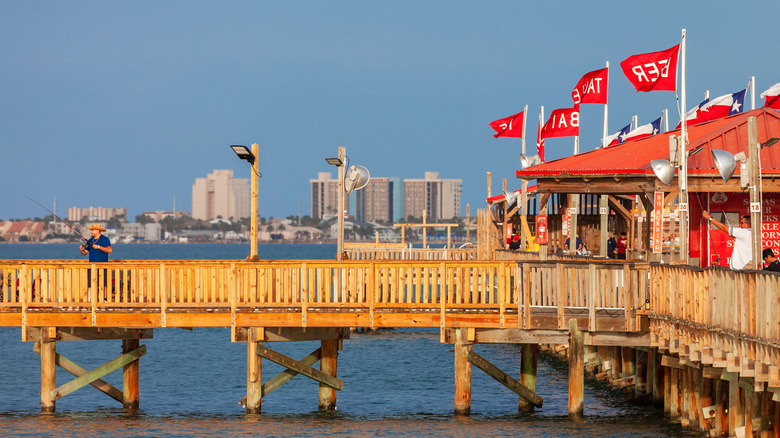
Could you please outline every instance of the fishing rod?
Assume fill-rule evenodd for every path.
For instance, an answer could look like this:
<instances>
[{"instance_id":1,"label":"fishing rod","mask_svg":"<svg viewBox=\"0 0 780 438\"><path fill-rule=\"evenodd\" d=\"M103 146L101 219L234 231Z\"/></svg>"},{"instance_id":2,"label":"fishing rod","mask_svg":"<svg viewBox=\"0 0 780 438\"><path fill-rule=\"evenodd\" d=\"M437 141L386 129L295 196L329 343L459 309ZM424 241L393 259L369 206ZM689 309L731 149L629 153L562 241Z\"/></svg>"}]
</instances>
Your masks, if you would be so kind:
<instances>
[{"instance_id":1,"label":"fishing rod","mask_svg":"<svg viewBox=\"0 0 780 438\"><path fill-rule=\"evenodd\" d=\"M57 219L64 224L69 228L88 244L89 244L89 240L80 233L69 224L50 210L45 206L39 202L28 196L24 196L28 199L34 202L40 206L53 215L53 217Z\"/></svg>"}]
</instances>

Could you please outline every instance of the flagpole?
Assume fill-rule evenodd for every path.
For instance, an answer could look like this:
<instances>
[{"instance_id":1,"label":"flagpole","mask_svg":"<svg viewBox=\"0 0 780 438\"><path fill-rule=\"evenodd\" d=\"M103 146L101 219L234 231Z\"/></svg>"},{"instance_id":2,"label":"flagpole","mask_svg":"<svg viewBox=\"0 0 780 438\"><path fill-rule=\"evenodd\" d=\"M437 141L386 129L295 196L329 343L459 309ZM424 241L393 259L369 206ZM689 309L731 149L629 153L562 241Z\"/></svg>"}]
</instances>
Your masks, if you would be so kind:
<instances>
[{"instance_id":1,"label":"flagpole","mask_svg":"<svg viewBox=\"0 0 780 438\"><path fill-rule=\"evenodd\" d=\"M521 220L524 225L527 220L527 193L528 181L522 178L521 183L521 193L520 208ZM526 124L528 105L525 104L523 114L522 143L522 154L526 155ZM523 251L526 251L526 242L528 238L526 234L526 226L521 226L521 247Z\"/></svg>"},{"instance_id":2,"label":"flagpole","mask_svg":"<svg viewBox=\"0 0 780 438\"><path fill-rule=\"evenodd\" d=\"M526 153L526 121L527 115L528 105L525 105L523 112L523 118L522 139L522 154L525 155Z\"/></svg>"},{"instance_id":3,"label":"flagpole","mask_svg":"<svg viewBox=\"0 0 780 438\"><path fill-rule=\"evenodd\" d=\"M600 225L600 248L599 255L602 257L607 257L608 225L608 197L606 194L602 194L599 201ZM607 75L607 80L606 97L604 107L604 118L603 127L602 148L607 148L608 124L608 118L609 74L609 61L606 61Z\"/></svg>"},{"instance_id":4,"label":"flagpole","mask_svg":"<svg viewBox=\"0 0 780 438\"><path fill-rule=\"evenodd\" d=\"M609 61L606 61L607 75L606 102L604 106L604 114L603 131L602 144L602 148L607 148L607 142L606 144L608 133L608 98L609 92L608 94L609 80Z\"/></svg>"},{"instance_id":5,"label":"flagpole","mask_svg":"<svg viewBox=\"0 0 780 438\"><path fill-rule=\"evenodd\" d=\"M686 100L686 30L682 28L681 55L681 108L682 115L681 130L681 136L678 149L681 151L680 157L679 182L679 194L680 198L678 207L680 223L680 259L688 265L689 259L688 249L689 245L688 238L689 233L688 210L687 169L687 140L686 117L687 113Z\"/></svg>"},{"instance_id":6,"label":"flagpole","mask_svg":"<svg viewBox=\"0 0 780 438\"><path fill-rule=\"evenodd\" d=\"M668 109L664 109L662 112L662 115L664 123L664 132L668 132L669 131L668 114Z\"/></svg>"},{"instance_id":7,"label":"flagpole","mask_svg":"<svg viewBox=\"0 0 780 438\"><path fill-rule=\"evenodd\" d=\"M538 136L540 141L544 141L545 140L541 138L541 130L544 125L544 106L542 105L539 110L539 125L538 129L539 131ZM537 151L537 155L539 153L538 149Z\"/></svg>"},{"instance_id":8,"label":"flagpole","mask_svg":"<svg viewBox=\"0 0 780 438\"><path fill-rule=\"evenodd\" d=\"M751 92L751 110L755 109L755 76L751 76L750 78L749 85Z\"/></svg>"}]
</instances>

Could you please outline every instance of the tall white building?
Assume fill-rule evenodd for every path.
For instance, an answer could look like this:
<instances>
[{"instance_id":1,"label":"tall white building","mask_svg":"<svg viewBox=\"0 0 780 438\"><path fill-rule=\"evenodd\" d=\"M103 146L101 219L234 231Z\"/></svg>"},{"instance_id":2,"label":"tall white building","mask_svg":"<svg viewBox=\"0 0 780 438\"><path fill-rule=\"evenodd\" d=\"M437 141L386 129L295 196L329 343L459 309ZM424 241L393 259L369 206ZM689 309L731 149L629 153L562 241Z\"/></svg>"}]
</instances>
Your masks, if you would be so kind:
<instances>
[{"instance_id":1,"label":"tall white building","mask_svg":"<svg viewBox=\"0 0 780 438\"><path fill-rule=\"evenodd\" d=\"M209 174L206 178L196 178L192 191L192 215L193 219L210 220L220 217L227 220L238 220L245 217L250 217L250 189L249 178L233 178L233 169L218 169Z\"/></svg>"}]
</instances>

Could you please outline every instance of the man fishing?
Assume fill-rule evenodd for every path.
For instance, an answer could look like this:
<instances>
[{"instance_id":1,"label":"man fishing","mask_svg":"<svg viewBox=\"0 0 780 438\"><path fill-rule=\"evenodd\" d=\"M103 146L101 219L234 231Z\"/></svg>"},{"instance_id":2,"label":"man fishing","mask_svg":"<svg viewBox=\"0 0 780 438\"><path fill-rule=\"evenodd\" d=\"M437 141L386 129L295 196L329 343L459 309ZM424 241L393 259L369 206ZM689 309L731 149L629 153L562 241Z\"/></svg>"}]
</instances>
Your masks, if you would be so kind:
<instances>
[{"instance_id":1,"label":"man fishing","mask_svg":"<svg viewBox=\"0 0 780 438\"><path fill-rule=\"evenodd\" d=\"M79 246L80 251L83 256L89 254L89 262L108 262L108 256L112 251L111 243L108 237L101 234L101 232L105 232L107 230L97 223L95 223L90 227L85 228L91 230L92 238L87 240Z\"/></svg>"}]
</instances>

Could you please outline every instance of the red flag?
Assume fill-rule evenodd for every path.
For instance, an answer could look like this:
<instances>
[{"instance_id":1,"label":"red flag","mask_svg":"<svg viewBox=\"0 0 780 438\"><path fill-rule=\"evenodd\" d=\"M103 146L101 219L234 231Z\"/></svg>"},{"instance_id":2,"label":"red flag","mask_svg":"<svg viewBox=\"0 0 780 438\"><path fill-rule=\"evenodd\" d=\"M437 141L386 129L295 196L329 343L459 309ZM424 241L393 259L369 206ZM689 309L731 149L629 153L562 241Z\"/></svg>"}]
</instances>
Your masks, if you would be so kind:
<instances>
[{"instance_id":1,"label":"red flag","mask_svg":"<svg viewBox=\"0 0 780 438\"><path fill-rule=\"evenodd\" d=\"M575 107L581 103L607 104L608 76L608 67L602 69L593 71L584 75L577 84L572 92L572 96Z\"/></svg>"},{"instance_id":2,"label":"red flag","mask_svg":"<svg viewBox=\"0 0 780 438\"><path fill-rule=\"evenodd\" d=\"M496 120L490 123L490 127L497 132L494 136L495 139L501 136L506 137L518 137L522 138L523 134L523 122L524 112L520 112L520 113L501 119Z\"/></svg>"},{"instance_id":3,"label":"red flag","mask_svg":"<svg viewBox=\"0 0 780 438\"><path fill-rule=\"evenodd\" d=\"M649 91L664 90L676 91L677 87L677 71L678 55L680 44L663 51L630 56L620 64L627 78L637 90L645 92Z\"/></svg>"},{"instance_id":4,"label":"red flag","mask_svg":"<svg viewBox=\"0 0 780 438\"><path fill-rule=\"evenodd\" d=\"M544 144L544 140L541 136L541 134L543 127L541 121L539 123L537 134L537 143L536 141L537 154L540 158L541 162L545 162L544 151L545 146Z\"/></svg>"},{"instance_id":5,"label":"red flag","mask_svg":"<svg viewBox=\"0 0 780 438\"><path fill-rule=\"evenodd\" d=\"M765 107L769 108L780 109L780 82L771 87L767 90L760 94L760 98L765 98Z\"/></svg>"},{"instance_id":6,"label":"red flag","mask_svg":"<svg viewBox=\"0 0 780 438\"><path fill-rule=\"evenodd\" d=\"M579 112L577 108L565 108L553 110L548 120L543 126L541 134L541 138L576 136L579 135Z\"/></svg>"}]
</instances>

